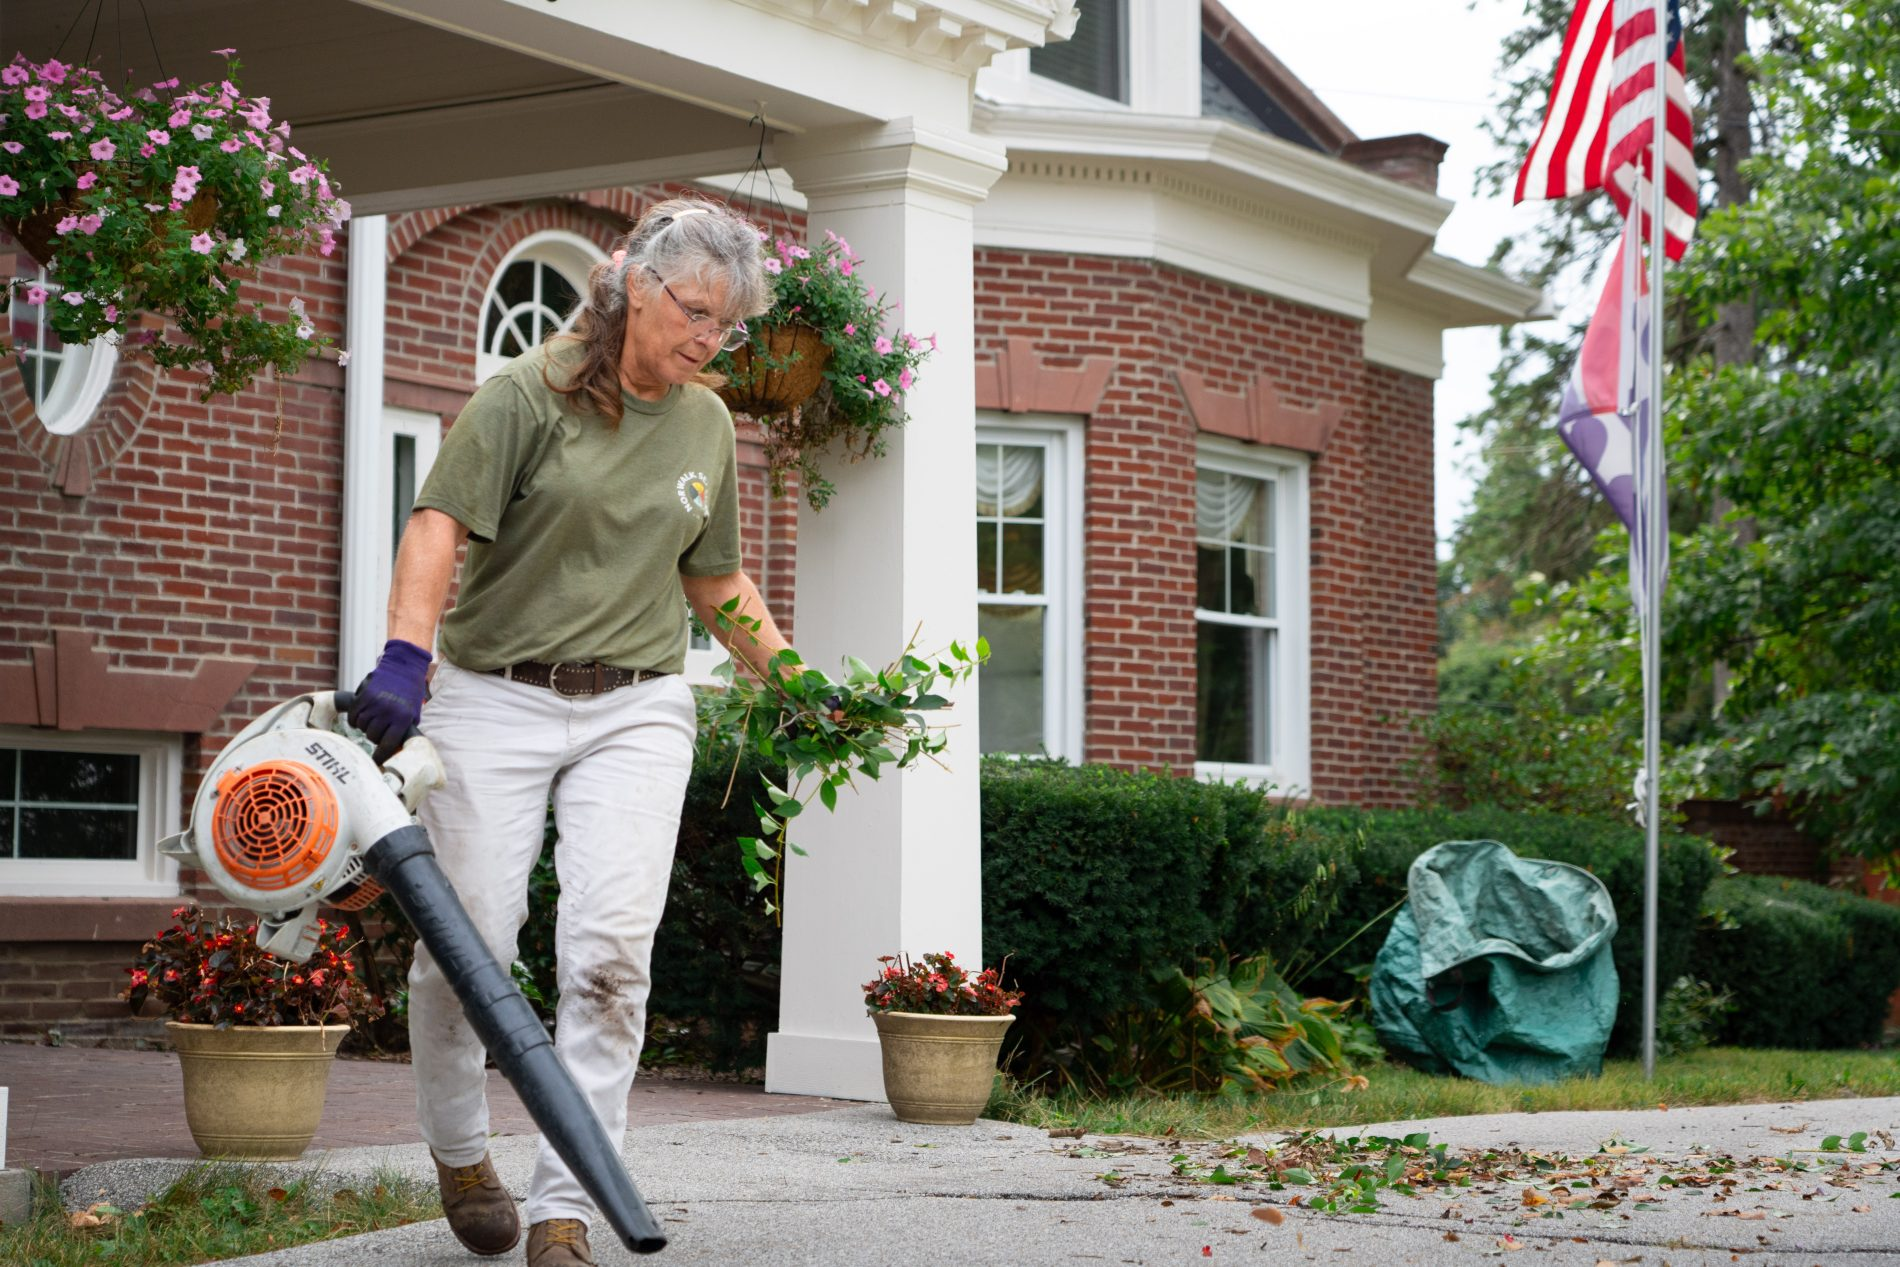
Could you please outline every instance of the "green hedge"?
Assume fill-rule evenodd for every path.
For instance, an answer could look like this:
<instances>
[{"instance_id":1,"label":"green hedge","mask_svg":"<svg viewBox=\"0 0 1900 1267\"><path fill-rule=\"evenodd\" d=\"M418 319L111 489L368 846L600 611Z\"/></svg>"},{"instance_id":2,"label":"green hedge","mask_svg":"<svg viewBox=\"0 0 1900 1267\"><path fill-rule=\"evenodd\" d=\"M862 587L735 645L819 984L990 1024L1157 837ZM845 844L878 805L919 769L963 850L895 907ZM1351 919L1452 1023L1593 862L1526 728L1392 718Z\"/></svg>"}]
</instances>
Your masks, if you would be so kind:
<instances>
[{"instance_id":1,"label":"green hedge","mask_svg":"<svg viewBox=\"0 0 1900 1267\"><path fill-rule=\"evenodd\" d=\"M1184 966L1223 943L1241 955L1267 948L1284 955L1309 942L1331 911L1330 856L1294 836L1283 813L1255 791L1150 773L1133 773L1105 767L991 760L982 769L984 958L991 965L1008 957L1006 978L1029 992L1009 1041L1024 1064L1038 1067L1062 1044L1081 1040L1093 1024L1123 1010L1144 991L1154 971Z\"/></svg>"},{"instance_id":2,"label":"green hedge","mask_svg":"<svg viewBox=\"0 0 1900 1267\"><path fill-rule=\"evenodd\" d=\"M1900 985L1900 909L1865 897L1797 880L1758 876L1738 876L1717 881L1709 890L1704 905L1714 919L1705 920L1696 940L1694 974L1731 993L1736 1006L1723 1025L1720 1041L1743 1046L1818 1049L1879 1043L1889 1011L1889 998Z\"/></svg>"},{"instance_id":3,"label":"green hedge","mask_svg":"<svg viewBox=\"0 0 1900 1267\"><path fill-rule=\"evenodd\" d=\"M1300 812L1294 820L1301 836L1341 859L1341 899L1329 935L1338 942L1404 897L1408 867L1419 854L1443 840L1499 840L1521 856L1565 862L1585 868L1602 880L1612 896L1620 926L1611 950L1619 976L1619 1011L1611 1042L1612 1052L1627 1053L1640 1047L1645 834L1639 827L1610 820L1482 807L1463 810L1371 811L1348 809L1314 809ZM1690 969L1696 923L1705 891L1721 868L1712 846L1700 837L1664 832L1660 852L1658 978L1665 985ZM1341 996L1357 987L1346 970L1370 962L1387 933L1388 917L1312 977L1306 989Z\"/></svg>"}]
</instances>

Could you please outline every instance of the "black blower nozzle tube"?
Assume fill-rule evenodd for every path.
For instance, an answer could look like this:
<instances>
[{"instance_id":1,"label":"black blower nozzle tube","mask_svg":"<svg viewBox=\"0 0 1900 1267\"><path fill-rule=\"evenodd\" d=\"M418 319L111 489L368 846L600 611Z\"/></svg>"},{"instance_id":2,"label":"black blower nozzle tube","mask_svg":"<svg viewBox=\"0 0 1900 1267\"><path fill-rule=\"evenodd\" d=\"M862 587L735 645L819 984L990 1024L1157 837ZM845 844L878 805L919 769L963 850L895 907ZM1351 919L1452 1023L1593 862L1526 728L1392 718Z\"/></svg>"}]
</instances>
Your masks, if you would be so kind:
<instances>
[{"instance_id":1,"label":"black blower nozzle tube","mask_svg":"<svg viewBox=\"0 0 1900 1267\"><path fill-rule=\"evenodd\" d=\"M625 1245L636 1253L653 1253L665 1247L666 1238L624 1169L617 1150L555 1051L539 1017L485 945L439 865L423 828L412 824L389 833L367 851L364 860L371 875L395 898L458 996L470 1023L556 1153L565 1161Z\"/></svg>"}]
</instances>

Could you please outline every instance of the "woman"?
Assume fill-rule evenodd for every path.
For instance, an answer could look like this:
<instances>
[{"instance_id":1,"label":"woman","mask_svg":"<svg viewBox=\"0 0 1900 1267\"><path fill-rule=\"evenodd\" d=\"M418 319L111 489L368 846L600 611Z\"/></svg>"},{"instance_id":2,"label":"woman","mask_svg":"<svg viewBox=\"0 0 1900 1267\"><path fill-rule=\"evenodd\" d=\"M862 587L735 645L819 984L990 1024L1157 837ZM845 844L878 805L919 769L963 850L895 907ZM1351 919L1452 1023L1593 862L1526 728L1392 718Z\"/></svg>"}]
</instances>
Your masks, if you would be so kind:
<instances>
[{"instance_id":1,"label":"woman","mask_svg":"<svg viewBox=\"0 0 1900 1267\"><path fill-rule=\"evenodd\" d=\"M653 206L589 280L588 304L570 332L516 359L478 390L447 435L401 541L391 586L388 645L357 693L351 720L386 752L420 721L441 755L449 778L421 814L442 865L499 962L512 963L551 793L558 831L557 1050L615 1141L624 1135L628 1095L643 1041L651 949L663 906L696 733L693 695L681 677L688 634L682 594L709 630L729 600L760 624L731 648L757 671L785 644L741 562L734 434L728 412L705 383L705 365L771 302L755 229L720 205L681 198ZM488 1157L483 1049L436 964L420 946L410 977L410 1026L422 1132L436 1160L445 1211L459 1241L477 1254L504 1254L519 1241L520 1220ZM576 1179L543 1140L527 1203L530 1267L592 1263L585 1232L593 1209ZM424 682L460 544L471 541L457 600L441 624L440 654L426 708Z\"/></svg>"}]
</instances>

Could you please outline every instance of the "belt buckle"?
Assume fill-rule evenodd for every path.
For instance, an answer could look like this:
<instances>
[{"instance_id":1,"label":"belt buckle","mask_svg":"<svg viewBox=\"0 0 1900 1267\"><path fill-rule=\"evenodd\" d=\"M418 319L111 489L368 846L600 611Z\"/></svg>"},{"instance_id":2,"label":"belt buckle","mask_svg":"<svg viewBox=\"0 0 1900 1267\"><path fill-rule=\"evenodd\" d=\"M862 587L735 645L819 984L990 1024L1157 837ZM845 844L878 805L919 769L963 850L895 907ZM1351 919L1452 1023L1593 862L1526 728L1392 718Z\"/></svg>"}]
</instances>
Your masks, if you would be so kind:
<instances>
[{"instance_id":1,"label":"belt buckle","mask_svg":"<svg viewBox=\"0 0 1900 1267\"><path fill-rule=\"evenodd\" d=\"M549 685L556 695L565 698L585 698L595 693L590 690L580 690L572 692L563 689L559 681L559 674L563 669L572 668L582 668L580 664L560 663L551 665L549 675Z\"/></svg>"}]
</instances>

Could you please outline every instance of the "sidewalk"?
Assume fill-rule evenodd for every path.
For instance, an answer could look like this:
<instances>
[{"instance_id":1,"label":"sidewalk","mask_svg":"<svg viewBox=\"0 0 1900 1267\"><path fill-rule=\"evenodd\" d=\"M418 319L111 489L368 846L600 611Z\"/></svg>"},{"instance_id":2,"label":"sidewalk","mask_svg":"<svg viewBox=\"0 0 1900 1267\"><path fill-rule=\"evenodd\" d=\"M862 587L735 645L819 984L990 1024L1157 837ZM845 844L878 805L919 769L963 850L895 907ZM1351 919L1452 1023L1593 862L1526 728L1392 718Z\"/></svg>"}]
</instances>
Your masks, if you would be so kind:
<instances>
[{"instance_id":1,"label":"sidewalk","mask_svg":"<svg viewBox=\"0 0 1900 1267\"><path fill-rule=\"evenodd\" d=\"M63 1176L95 1163L131 1158L196 1158L199 1154L186 1126L177 1058L170 1053L0 1043L0 1086L10 1087L6 1148L7 1168L50 1171ZM411 1066L398 1062L339 1060L334 1065L314 1150L411 1143L419 1138ZM629 1097L631 1126L778 1116L837 1108L843 1102L803 1096L766 1095L761 1086L640 1076ZM532 1135L536 1129L516 1094L498 1072L489 1071L490 1130L503 1135Z\"/></svg>"},{"instance_id":2,"label":"sidewalk","mask_svg":"<svg viewBox=\"0 0 1900 1267\"><path fill-rule=\"evenodd\" d=\"M1221 1164L1244 1171L1248 1148L1281 1149L1285 1134L1209 1144L1120 1137L1050 1138L1045 1132L988 1120L962 1129L898 1124L886 1106L766 1097L751 1088L637 1084L624 1161L671 1240L653 1264L766 1267L928 1267L1207 1263L1452 1264L1491 1262L1587 1267L1641 1263L1642 1267L1868 1267L1900 1261L1900 1147L1874 1133L1900 1131L1900 1098L1695 1109L1503 1115L1374 1125L1328 1133L1399 1136L1422 1130L1452 1151L1535 1149L1538 1181L1485 1178L1468 1187L1380 1194L1378 1212L1334 1216L1305 1208L1316 1187L1266 1187L1255 1170L1234 1186L1194 1181ZM440 1220L240 1260L258 1267L475 1267ZM66 1202L134 1205L175 1177L187 1163L127 1160L88 1167L65 1181ZM428 1179L434 1170L418 1142L314 1149L302 1163L345 1178L391 1168ZM534 1164L534 1140L526 1135L497 1138L493 1151L502 1180L521 1197ZM131 1157L139 1113L175 1113L149 1082L147 1104L123 1095L106 1111ZM38 1110L51 1137L90 1113L83 1097L63 1097ZM325 1118L330 1139L355 1131L405 1137L413 1117L405 1108L401 1124ZM96 1086L155 1062L108 1061L88 1052L77 1064ZM599 1224L592 1241L602 1267L638 1262ZM1867 1154L1819 1153L1826 1135L1870 1134ZM345 1103L395 1106L385 1085ZM20 1068L19 1054L0 1051L0 1071Z\"/></svg>"}]
</instances>

